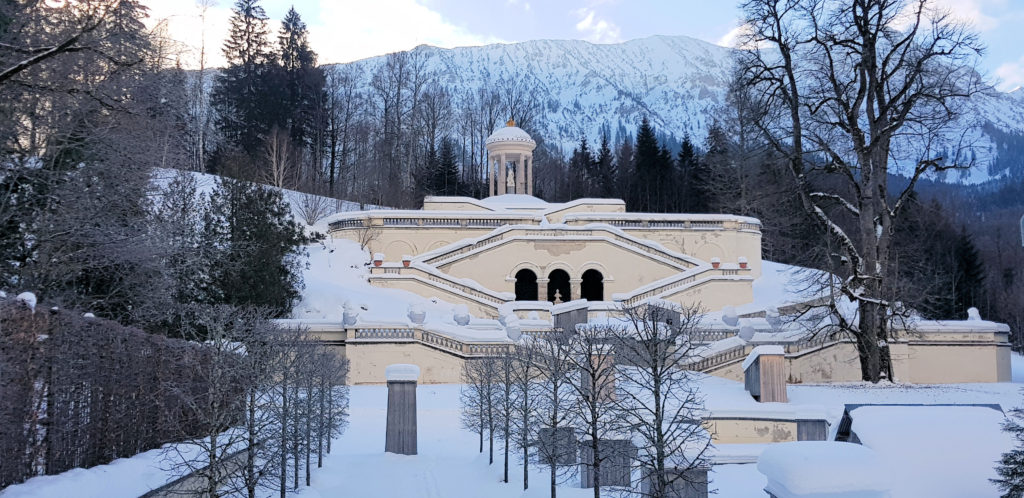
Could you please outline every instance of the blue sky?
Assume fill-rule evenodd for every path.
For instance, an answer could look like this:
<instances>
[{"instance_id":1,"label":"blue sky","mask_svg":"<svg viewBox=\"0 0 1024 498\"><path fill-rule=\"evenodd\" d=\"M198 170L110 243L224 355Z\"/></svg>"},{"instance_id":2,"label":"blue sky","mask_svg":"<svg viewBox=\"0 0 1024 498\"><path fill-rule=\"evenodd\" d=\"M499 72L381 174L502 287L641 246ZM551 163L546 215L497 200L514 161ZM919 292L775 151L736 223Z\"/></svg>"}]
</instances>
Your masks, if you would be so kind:
<instances>
[{"instance_id":1,"label":"blue sky","mask_svg":"<svg viewBox=\"0 0 1024 498\"><path fill-rule=\"evenodd\" d=\"M739 15L738 0L711 1L689 0L264 0L263 5L271 19L277 21L293 4L310 27L311 41L322 62L344 62L410 48L423 43L446 47L543 39L582 39L598 43L609 43L660 34L689 36L713 43L728 44L730 32L736 29ZM954 14L973 23L988 48L981 67L998 88L1009 91L1024 84L1024 0L932 0L951 9ZM219 0L207 12L205 25L200 20L193 0L142 0L152 9L153 18L169 20L171 35L193 48L199 45L204 25L208 42L214 50L207 64L217 66L221 61L218 48L225 32L232 0Z\"/></svg>"}]
</instances>

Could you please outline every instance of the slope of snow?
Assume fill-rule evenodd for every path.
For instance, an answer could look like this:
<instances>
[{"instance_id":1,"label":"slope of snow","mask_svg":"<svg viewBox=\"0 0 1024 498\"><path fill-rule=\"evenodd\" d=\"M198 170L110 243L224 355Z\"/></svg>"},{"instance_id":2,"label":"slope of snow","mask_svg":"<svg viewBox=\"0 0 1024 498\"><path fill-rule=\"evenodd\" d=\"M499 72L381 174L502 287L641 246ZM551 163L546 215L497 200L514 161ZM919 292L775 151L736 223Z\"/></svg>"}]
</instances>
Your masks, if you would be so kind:
<instances>
[{"instance_id":1,"label":"slope of snow","mask_svg":"<svg viewBox=\"0 0 1024 498\"><path fill-rule=\"evenodd\" d=\"M461 427L459 385L426 385L417 387L419 456L403 456L383 453L388 388L384 386L351 386L349 429L333 443L333 453L325 457L323 469L313 469L313 485L294 495L303 497L366 496L403 498L444 496L453 498L498 497L544 497L548 492L545 469L531 466L531 490L521 492L522 467L515 460L510 469L510 484L500 483L502 447L496 441L494 466L488 466L486 453L479 454L477 435ZM905 476L892 498L915 498L996 496L987 480L1007 438L999 430L1000 415L993 410L958 407L928 407L900 413L864 407L856 410L854 431L889 465L892 472ZM836 385L789 385L790 405L821 405L827 407L834 427L845 403L998 403L1006 409L1021 405L1020 383L910 386L855 384ZM77 469L55 476L42 476L0 491L1 498L48 496L105 497L134 497L165 482L168 476L160 471L159 449L89 469ZM754 463L731 463L714 466L709 476L719 498L763 498L766 480ZM754 402L738 382L702 375L700 383L708 408L745 407L768 414L786 404ZM712 454L724 461L751 461L742 455L757 455L770 445L720 445ZM578 488L578 480L570 478L558 488L559 497L580 498L593 496L592 490ZM1013 354L1014 379L1024 379L1024 357ZM944 475L917 473L932 465ZM948 484L950 488L936 488L930 480Z\"/></svg>"},{"instance_id":2,"label":"slope of snow","mask_svg":"<svg viewBox=\"0 0 1024 498\"><path fill-rule=\"evenodd\" d=\"M164 448L147 451L128 458L119 458L107 464L95 466L87 469L76 468L57 475L37 476L23 483L7 487L0 491L1 498L76 497L82 498L121 497L137 497L174 480L173 463L177 461L171 455L178 455L176 450L164 451L169 445ZM189 458L198 450L193 446L183 446L181 450L184 457Z\"/></svg>"},{"instance_id":3,"label":"slope of snow","mask_svg":"<svg viewBox=\"0 0 1024 498\"><path fill-rule=\"evenodd\" d=\"M325 210L322 217L312 225L307 225L302 212L303 199L307 194L287 189L280 189L284 199L290 206L293 218L305 227L308 233L317 232L321 234L327 234L329 217L334 214L365 209L381 209L376 206L362 206L358 203L318 196L325 204ZM216 186L219 176L198 172L159 168L154 168L153 183L157 188L163 188L174 180L177 175L182 174L192 175L196 181L197 193L203 196L209 196Z\"/></svg>"},{"instance_id":4,"label":"slope of snow","mask_svg":"<svg viewBox=\"0 0 1024 498\"><path fill-rule=\"evenodd\" d=\"M359 318L366 321L408 324L408 307L412 305L421 306L427 313L427 321L451 319L454 310L452 304L433 300L405 291L373 287L367 281L370 255L355 242L345 239L328 238L321 242L308 246L309 264L303 275L305 286L301 300L293 310L292 317L299 319L312 319L341 320L345 302L359 309Z\"/></svg>"}]
</instances>

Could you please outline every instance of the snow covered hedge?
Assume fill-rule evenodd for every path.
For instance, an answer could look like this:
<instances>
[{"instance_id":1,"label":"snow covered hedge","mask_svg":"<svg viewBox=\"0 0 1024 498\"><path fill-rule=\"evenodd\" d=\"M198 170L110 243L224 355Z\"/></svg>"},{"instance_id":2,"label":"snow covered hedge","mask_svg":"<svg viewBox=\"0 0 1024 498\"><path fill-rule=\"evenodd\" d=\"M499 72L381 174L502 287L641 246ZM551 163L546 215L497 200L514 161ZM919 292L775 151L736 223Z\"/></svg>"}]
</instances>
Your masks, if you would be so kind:
<instances>
[{"instance_id":1,"label":"snow covered hedge","mask_svg":"<svg viewBox=\"0 0 1024 498\"><path fill-rule=\"evenodd\" d=\"M24 301L0 297L0 405L0 489L38 475L59 473L77 467L90 467L133 455L200 432L202 428L185 402L208 390L205 381L197 374L198 366L211 357L201 344L151 334L77 312L55 310L32 310ZM224 403L238 403L236 399L224 399ZM236 398L240 393L224 396Z\"/></svg>"}]
</instances>

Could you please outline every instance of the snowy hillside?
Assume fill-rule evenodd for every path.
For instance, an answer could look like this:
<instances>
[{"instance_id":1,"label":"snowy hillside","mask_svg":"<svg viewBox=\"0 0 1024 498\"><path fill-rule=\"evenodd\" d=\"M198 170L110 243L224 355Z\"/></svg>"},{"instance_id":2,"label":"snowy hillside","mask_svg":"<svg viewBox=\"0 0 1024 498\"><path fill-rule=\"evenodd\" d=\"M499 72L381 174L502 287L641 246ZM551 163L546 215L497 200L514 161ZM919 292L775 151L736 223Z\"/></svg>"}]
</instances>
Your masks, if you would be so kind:
<instances>
[{"instance_id":1,"label":"snowy hillside","mask_svg":"<svg viewBox=\"0 0 1024 498\"><path fill-rule=\"evenodd\" d=\"M730 76L732 50L686 36L654 36L615 44L595 44L578 40L543 40L450 49L422 46L412 50L425 59L425 70L436 73L440 83L458 93L471 89L497 86L499 82L520 79L538 84L537 96L543 107L543 116L535 123L543 141L569 152L583 134L596 141L603 126L609 129L614 140L621 133L633 133L642 116L647 115L659 130L678 139L687 134L700 143L706 136L708 127L723 99ZM965 137L975 145L978 166L973 171L946 175L946 181L975 183L1008 173L1005 162L999 171L989 171L994 159L1008 147L1018 147L1020 140L1009 143L1003 133L1024 139L1024 91L1005 93L992 90L974 98L960 129L977 129L978 133L967 133ZM370 78L386 58L382 56L349 63L362 71L363 91L371 93ZM982 126L990 123L998 132L981 131ZM1018 166L1016 174L1024 175L1024 167Z\"/></svg>"}]
</instances>

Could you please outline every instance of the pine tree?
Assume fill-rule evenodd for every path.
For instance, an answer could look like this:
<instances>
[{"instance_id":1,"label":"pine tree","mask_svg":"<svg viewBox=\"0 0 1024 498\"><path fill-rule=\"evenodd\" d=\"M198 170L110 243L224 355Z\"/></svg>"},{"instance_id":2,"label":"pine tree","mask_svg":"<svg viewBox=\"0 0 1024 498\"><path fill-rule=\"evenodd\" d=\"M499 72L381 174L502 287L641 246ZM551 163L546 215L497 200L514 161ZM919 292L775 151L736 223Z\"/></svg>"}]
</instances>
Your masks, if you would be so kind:
<instances>
[{"instance_id":1,"label":"pine tree","mask_svg":"<svg viewBox=\"0 0 1024 498\"><path fill-rule=\"evenodd\" d=\"M620 198L628 202L632 207L634 200L634 193L637 187L637 181L633 161L635 147L632 137L627 135L623 141L617 146L616 151L615 164L614 168L616 173L616 195Z\"/></svg>"},{"instance_id":2,"label":"pine tree","mask_svg":"<svg viewBox=\"0 0 1024 498\"><path fill-rule=\"evenodd\" d=\"M569 161L567 173L568 201L576 198L587 197L590 192L590 179L592 178L594 165L595 161L587 140L585 136L582 136L578 146L574 149Z\"/></svg>"},{"instance_id":3,"label":"pine tree","mask_svg":"<svg viewBox=\"0 0 1024 498\"><path fill-rule=\"evenodd\" d=\"M257 0L236 0L232 12L229 33L223 47L223 53L228 63L215 80L211 101L217 112L217 126L227 143L244 151L258 151L262 140L273 124L268 104L275 102L275 94L267 92L275 88L268 80L272 58L268 38L267 16Z\"/></svg>"},{"instance_id":4,"label":"pine tree","mask_svg":"<svg viewBox=\"0 0 1024 498\"><path fill-rule=\"evenodd\" d=\"M708 213L713 212L711 205L712 193L709 189L710 173L708 166L698 155L693 144L688 136L683 141L677 159L678 182L680 199L680 211L687 213Z\"/></svg>"},{"instance_id":5,"label":"pine tree","mask_svg":"<svg viewBox=\"0 0 1024 498\"><path fill-rule=\"evenodd\" d=\"M209 211L204 219L204 244L216 248L212 273L213 291L209 294L215 303L267 308L276 316L286 315L290 311L302 288L301 263L302 246L310 241L301 228L292 218L290 209L279 190L248 182L224 178L211 195Z\"/></svg>"},{"instance_id":6,"label":"pine tree","mask_svg":"<svg viewBox=\"0 0 1024 498\"><path fill-rule=\"evenodd\" d=\"M962 226L956 240L955 251L956 268L955 273L955 289L953 299L953 310L954 316L963 319L967 314L967 310L972 307L976 307L980 305L984 291L984 270L980 257L971 237L966 228Z\"/></svg>"},{"instance_id":7,"label":"pine tree","mask_svg":"<svg viewBox=\"0 0 1024 498\"><path fill-rule=\"evenodd\" d=\"M677 183L677 177L674 164L671 153L667 147L663 143L659 150L655 185L656 199L655 208L656 212L669 212L677 209L678 191L674 188Z\"/></svg>"},{"instance_id":8,"label":"pine tree","mask_svg":"<svg viewBox=\"0 0 1024 498\"><path fill-rule=\"evenodd\" d=\"M610 198L615 196L617 173L612 151L609 144L608 134L606 132L602 134L601 143L595 163L594 174L595 178L591 179L591 187L595 196L602 198Z\"/></svg>"},{"instance_id":9,"label":"pine tree","mask_svg":"<svg viewBox=\"0 0 1024 498\"><path fill-rule=\"evenodd\" d=\"M441 141L441 145L439 159L440 181L439 186L443 195L457 195L460 193L459 184L459 171L458 167L454 140L449 137L444 137Z\"/></svg>"},{"instance_id":10,"label":"pine tree","mask_svg":"<svg viewBox=\"0 0 1024 498\"><path fill-rule=\"evenodd\" d=\"M1012 434L1017 443L1015 448L1003 454L996 468L999 478L992 480L1003 493L1001 496L1005 498L1018 498L1024 495L1024 427L1021 423L1024 418L1024 410L1018 408L1010 411L1009 415L1003 425L1003 430Z\"/></svg>"},{"instance_id":11,"label":"pine tree","mask_svg":"<svg viewBox=\"0 0 1024 498\"><path fill-rule=\"evenodd\" d=\"M278 37L279 52L278 57L284 85L285 98L283 102L285 108L280 111L285 118L293 141L298 145L305 145L314 133L315 121L318 115L317 106L326 102L326 98L318 98L325 91L326 79L323 70L316 65L317 56L309 45L307 27L293 6L288 12L282 22Z\"/></svg>"},{"instance_id":12,"label":"pine tree","mask_svg":"<svg viewBox=\"0 0 1024 498\"><path fill-rule=\"evenodd\" d=\"M654 128L645 115L637 132L635 149L633 155L633 166L635 185L631 198L631 209L643 212L652 210L655 206L658 194L657 175L659 168L659 158L661 150L658 143Z\"/></svg>"},{"instance_id":13,"label":"pine tree","mask_svg":"<svg viewBox=\"0 0 1024 498\"><path fill-rule=\"evenodd\" d=\"M440 140L440 149L429 144L426 158L415 174L418 193L422 195L459 195L459 173L454 142L450 137L445 137Z\"/></svg>"}]
</instances>

